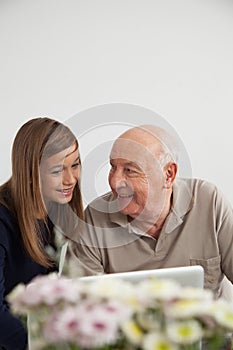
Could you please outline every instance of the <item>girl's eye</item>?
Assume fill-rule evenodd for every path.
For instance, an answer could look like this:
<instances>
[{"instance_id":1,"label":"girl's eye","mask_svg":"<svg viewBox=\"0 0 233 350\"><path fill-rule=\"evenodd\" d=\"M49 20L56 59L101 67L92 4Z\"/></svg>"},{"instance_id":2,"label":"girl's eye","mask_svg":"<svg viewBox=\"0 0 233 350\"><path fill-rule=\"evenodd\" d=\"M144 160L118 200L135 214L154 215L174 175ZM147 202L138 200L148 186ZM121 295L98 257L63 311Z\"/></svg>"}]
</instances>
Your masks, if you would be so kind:
<instances>
[{"instance_id":1,"label":"girl's eye","mask_svg":"<svg viewBox=\"0 0 233 350\"><path fill-rule=\"evenodd\" d=\"M80 166L80 162L76 162L78 163L74 163L72 166L72 168L76 168Z\"/></svg>"},{"instance_id":2,"label":"girl's eye","mask_svg":"<svg viewBox=\"0 0 233 350\"><path fill-rule=\"evenodd\" d=\"M57 175L62 173L62 170L55 170L50 173L53 175Z\"/></svg>"}]
</instances>

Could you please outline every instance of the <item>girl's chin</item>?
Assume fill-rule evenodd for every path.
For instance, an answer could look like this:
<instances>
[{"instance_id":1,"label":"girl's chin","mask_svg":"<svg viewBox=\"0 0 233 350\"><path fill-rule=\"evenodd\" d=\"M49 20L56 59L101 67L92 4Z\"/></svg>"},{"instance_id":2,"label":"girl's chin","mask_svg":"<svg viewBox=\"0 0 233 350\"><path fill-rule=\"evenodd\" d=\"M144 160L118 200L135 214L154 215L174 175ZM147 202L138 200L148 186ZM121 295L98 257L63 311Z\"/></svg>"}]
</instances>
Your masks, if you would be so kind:
<instances>
[{"instance_id":1,"label":"girl's chin","mask_svg":"<svg viewBox=\"0 0 233 350\"><path fill-rule=\"evenodd\" d=\"M56 202L60 204L65 204L71 201L72 197L72 195L68 195L70 196L61 196L58 198L57 198Z\"/></svg>"}]
</instances>

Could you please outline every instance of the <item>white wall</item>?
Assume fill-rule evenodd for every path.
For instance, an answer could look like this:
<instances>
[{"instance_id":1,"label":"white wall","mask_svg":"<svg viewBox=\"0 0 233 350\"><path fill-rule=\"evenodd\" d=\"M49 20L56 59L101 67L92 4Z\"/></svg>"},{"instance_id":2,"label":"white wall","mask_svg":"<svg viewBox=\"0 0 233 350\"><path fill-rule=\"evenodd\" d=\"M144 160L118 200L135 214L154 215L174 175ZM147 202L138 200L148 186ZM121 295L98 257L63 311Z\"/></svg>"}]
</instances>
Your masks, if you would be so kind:
<instances>
[{"instance_id":1,"label":"white wall","mask_svg":"<svg viewBox=\"0 0 233 350\"><path fill-rule=\"evenodd\" d=\"M0 112L1 119L0 138L0 184L10 176L10 154L12 141L20 125L30 118L40 115L47 115L63 121L68 120L79 112L94 106L116 102L142 106L157 113L175 129L185 145L191 162L193 176L204 178L217 184L233 204L232 163L233 141L231 123L233 111L233 0L228 0L0 0ZM84 121L80 118L80 126Z\"/></svg>"}]
</instances>

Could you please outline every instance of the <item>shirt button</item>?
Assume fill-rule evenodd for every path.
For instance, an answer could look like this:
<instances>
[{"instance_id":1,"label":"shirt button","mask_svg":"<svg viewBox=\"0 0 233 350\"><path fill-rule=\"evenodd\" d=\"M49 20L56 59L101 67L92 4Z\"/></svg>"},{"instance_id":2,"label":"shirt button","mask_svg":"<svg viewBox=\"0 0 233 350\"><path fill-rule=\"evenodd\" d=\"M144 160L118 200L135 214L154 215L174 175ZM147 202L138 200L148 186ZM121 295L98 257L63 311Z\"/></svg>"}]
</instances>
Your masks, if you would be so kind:
<instances>
[{"instance_id":1,"label":"shirt button","mask_svg":"<svg viewBox=\"0 0 233 350\"><path fill-rule=\"evenodd\" d=\"M215 281L215 277L214 279L213 277L209 279L210 284L211 283L214 283Z\"/></svg>"}]
</instances>

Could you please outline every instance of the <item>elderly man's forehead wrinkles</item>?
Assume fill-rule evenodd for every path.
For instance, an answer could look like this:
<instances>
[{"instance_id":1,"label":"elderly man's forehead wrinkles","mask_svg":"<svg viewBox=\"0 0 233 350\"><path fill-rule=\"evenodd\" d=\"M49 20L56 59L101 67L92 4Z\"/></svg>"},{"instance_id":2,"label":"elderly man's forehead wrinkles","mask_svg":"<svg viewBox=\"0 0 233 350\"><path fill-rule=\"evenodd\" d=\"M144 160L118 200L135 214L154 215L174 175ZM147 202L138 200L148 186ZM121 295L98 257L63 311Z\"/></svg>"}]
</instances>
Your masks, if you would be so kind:
<instances>
[{"instance_id":1,"label":"elderly man's forehead wrinkles","mask_svg":"<svg viewBox=\"0 0 233 350\"><path fill-rule=\"evenodd\" d=\"M136 164L141 168L145 170L150 166L157 163L158 160L154 153L151 149L146 146L131 140L123 139L118 139L114 144L111 152L110 157L111 160L118 159L124 159L129 162L132 162Z\"/></svg>"},{"instance_id":2,"label":"elderly man's forehead wrinkles","mask_svg":"<svg viewBox=\"0 0 233 350\"><path fill-rule=\"evenodd\" d=\"M147 148L143 145L142 144L132 140L124 139L119 138L119 139L116 140L114 144L111 152L111 156L115 158L126 158L130 160L137 154L134 153L139 153L140 155L144 154L147 150Z\"/></svg>"},{"instance_id":3,"label":"elderly man's forehead wrinkles","mask_svg":"<svg viewBox=\"0 0 233 350\"><path fill-rule=\"evenodd\" d=\"M157 155L162 151L162 145L159 139L155 137L144 140L140 139L121 138L120 136L114 143L112 149L112 151L117 152L124 152L133 151L133 152L137 151L141 153L145 152L149 152L154 154Z\"/></svg>"}]
</instances>

